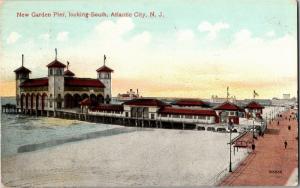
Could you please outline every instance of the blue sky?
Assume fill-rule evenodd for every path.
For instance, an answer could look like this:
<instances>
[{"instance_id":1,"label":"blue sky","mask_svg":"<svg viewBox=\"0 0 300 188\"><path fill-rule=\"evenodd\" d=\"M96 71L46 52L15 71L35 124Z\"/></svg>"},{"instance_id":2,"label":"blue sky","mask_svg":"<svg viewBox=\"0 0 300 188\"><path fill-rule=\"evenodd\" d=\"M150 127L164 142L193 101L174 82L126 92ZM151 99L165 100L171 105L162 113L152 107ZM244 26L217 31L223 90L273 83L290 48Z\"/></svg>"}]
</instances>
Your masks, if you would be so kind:
<instances>
[{"instance_id":1,"label":"blue sky","mask_svg":"<svg viewBox=\"0 0 300 188\"><path fill-rule=\"evenodd\" d=\"M58 48L59 58L64 62L68 60L77 76L95 77L95 69L99 67L102 62L103 53L107 54L110 66L115 69L113 94L124 92L128 89L138 87L147 96L185 96L188 91L191 97L198 97L207 98L214 94L223 95L227 85L231 86L234 94L241 98L251 97L251 92L254 88L260 92L262 98L278 96L286 92L296 95L296 5L294 1L286 0L241 0L216 1L212 0L184 1L114 1L25 1L3 2L1 6L1 62L2 75L1 83L12 86L14 78L12 71L21 64L20 60L21 54L25 53L25 65L33 71L31 77L40 77L46 74L46 66L54 57L54 47ZM113 11L126 12L163 12L165 18L67 18L16 18L16 12L55 12L53 11L76 12L105 12L109 14ZM81 67L87 67L84 72Z\"/></svg>"}]
</instances>

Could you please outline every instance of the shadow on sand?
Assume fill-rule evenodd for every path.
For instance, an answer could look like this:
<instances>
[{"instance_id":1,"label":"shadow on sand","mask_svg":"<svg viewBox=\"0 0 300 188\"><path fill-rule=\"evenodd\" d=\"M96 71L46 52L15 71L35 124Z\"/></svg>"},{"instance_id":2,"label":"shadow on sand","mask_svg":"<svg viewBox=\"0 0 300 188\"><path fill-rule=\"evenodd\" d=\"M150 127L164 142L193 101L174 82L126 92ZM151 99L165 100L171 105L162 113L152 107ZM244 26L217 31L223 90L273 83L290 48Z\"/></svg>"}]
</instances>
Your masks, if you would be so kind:
<instances>
[{"instance_id":1,"label":"shadow on sand","mask_svg":"<svg viewBox=\"0 0 300 188\"><path fill-rule=\"evenodd\" d=\"M34 151L63 144L71 142L75 142L84 140L102 137L110 136L137 131L137 129L133 128L113 128L115 129L110 129L102 131L100 131L84 134L69 138L53 140L41 143L36 144L24 145L19 147L18 149L18 153L21 153Z\"/></svg>"}]
</instances>

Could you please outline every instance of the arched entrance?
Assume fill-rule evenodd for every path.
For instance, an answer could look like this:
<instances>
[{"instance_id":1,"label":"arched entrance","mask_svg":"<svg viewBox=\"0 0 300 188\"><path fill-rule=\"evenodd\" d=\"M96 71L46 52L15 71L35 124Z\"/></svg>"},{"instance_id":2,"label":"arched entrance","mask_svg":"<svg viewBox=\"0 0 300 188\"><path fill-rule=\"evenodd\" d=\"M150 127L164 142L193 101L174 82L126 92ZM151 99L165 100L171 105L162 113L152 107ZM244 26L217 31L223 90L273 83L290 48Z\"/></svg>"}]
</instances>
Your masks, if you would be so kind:
<instances>
[{"instance_id":1,"label":"arched entrance","mask_svg":"<svg viewBox=\"0 0 300 188\"><path fill-rule=\"evenodd\" d=\"M31 95L27 94L26 95L25 108L28 109L29 105L30 96Z\"/></svg>"},{"instance_id":2,"label":"arched entrance","mask_svg":"<svg viewBox=\"0 0 300 188\"><path fill-rule=\"evenodd\" d=\"M89 96L85 93L81 95L81 100L83 100L87 98L89 98Z\"/></svg>"},{"instance_id":3,"label":"arched entrance","mask_svg":"<svg viewBox=\"0 0 300 188\"><path fill-rule=\"evenodd\" d=\"M81 98L79 94L74 94L73 97L73 107L80 107L79 101L80 103L81 99Z\"/></svg>"},{"instance_id":4,"label":"arched entrance","mask_svg":"<svg viewBox=\"0 0 300 188\"><path fill-rule=\"evenodd\" d=\"M36 103L35 103L37 111L39 108L39 104L40 98L40 94L37 94L36 97Z\"/></svg>"},{"instance_id":5,"label":"arched entrance","mask_svg":"<svg viewBox=\"0 0 300 188\"><path fill-rule=\"evenodd\" d=\"M135 107L131 107L131 117L136 118L137 116L137 108Z\"/></svg>"},{"instance_id":6,"label":"arched entrance","mask_svg":"<svg viewBox=\"0 0 300 188\"><path fill-rule=\"evenodd\" d=\"M42 110L44 110L47 105L47 94L45 93L43 93L42 98Z\"/></svg>"},{"instance_id":7,"label":"arched entrance","mask_svg":"<svg viewBox=\"0 0 300 188\"><path fill-rule=\"evenodd\" d=\"M96 95L92 94L90 95L91 105L93 106L97 106L97 99Z\"/></svg>"},{"instance_id":8,"label":"arched entrance","mask_svg":"<svg viewBox=\"0 0 300 188\"><path fill-rule=\"evenodd\" d=\"M26 103L25 99L26 99L24 94L21 94L21 108L23 111L24 105Z\"/></svg>"},{"instance_id":9,"label":"arched entrance","mask_svg":"<svg viewBox=\"0 0 300 188\"><path fill-rule=\"evenodd\" d=\"M110 95L106 95L105 101L107 105L108 104L109 104L111 100L109 96Z\"/></svg>"},{"instance_id":10,"label":"arched entrance","mask_svg":"<svg viewBox=\"0 0 300 188\"><path fill-rule=\"evenodd\" d=\"M30 105L31 103L31 109L32 109L36 106L34 105L35 103L35 94L31 94L31 100Z\"/></svg>"},{"instance_id":11,"label":"arched entrance","mask_svg":"<svg viewBox=\"0 0 300 188\"><path fill-rule=\"evenodd\" d=\"M99 94L97 96L97 103L99 104L103 104L104 103L104 99L103 95Z\"/></svg>"},{"instance_id":12,"label":"arched entrance","mask_svg":"<svg viewBox=\"0 0 300 188\"><path fill-rule=\"evenodd\" d=\"M74 97L70 94L66 94L64 97L64 108L73 108L73 102L74 104L73 98Z\"/></svg>"},{"instance_id":13,"label":"arched entrance","mask_svg":"<svg viewBox=\"0 0 300 188\"><path fill-rule=\"evenodd\" d=\"M63 98L62 100L61 94L58 94L57 99L57 108L60 109L62 108L62 104Z\"/></svg>"}]
</instances>

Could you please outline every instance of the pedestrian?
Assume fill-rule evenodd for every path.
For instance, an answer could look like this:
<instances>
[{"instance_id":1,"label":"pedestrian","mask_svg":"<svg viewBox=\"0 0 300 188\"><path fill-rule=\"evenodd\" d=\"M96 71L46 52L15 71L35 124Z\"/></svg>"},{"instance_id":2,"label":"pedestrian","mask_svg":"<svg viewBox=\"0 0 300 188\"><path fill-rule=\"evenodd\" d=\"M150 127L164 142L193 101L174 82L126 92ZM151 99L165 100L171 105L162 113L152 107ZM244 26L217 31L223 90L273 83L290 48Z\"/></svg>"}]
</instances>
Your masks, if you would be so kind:
<instances>
[{"instance_id":1,"label":"pedestrian","mask_svg":"<svg viewBox=\"0 0 300 188\"><path fill-rule=\"evenodd\" d=\"M287 148L287 143L286 139L284 143L285 149Z\"/></svg>"},{"instance_id":2,"label":"pedestrian","mask_svg":"<svg viewBox=\"0 0 300 188\"><path fill-rule=\"evenodd\" d=\"M291 130L291 126L289 124L288 129L289 130Z\"/></svg>"},{"instance_id":3,"label":"pedestrian","mask_svg":"<svg viewBox=\"0 0 300 188\"><path fill-rule=\"evenodd\" d=\"M279 120L277 124L278 126L279 124Z\"/></svg>"},{"instance_id":4,"label":"pedestrian","mask_svg":"<svg viewBox=\"0 0 300 188\"><path fill-rule=\"evenodd\" d=\"M252 149L254 152L255 148L255 144L252 144Z\"/></svg>"}]
</instances>

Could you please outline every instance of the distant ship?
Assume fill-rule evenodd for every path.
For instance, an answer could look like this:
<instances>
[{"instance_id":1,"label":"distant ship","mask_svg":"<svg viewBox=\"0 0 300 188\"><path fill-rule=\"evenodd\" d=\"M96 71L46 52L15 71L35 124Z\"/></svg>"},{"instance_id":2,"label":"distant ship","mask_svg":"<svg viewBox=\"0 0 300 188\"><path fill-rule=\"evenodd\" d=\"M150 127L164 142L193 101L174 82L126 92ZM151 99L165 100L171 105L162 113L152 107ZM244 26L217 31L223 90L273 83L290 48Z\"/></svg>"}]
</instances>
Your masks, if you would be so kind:
<instances>
[{"instance_id":1,"label":"distant ship","mask_svg":"<svg viewBox=\"0 0 300 188\"><path fill-rule=\"evenodd\" d=\"M122 102L128 101L134 99L142 98L143 97L139 95L139 93L138 88L136 92L134 91L132 90L134 89L131 89L125 93L122 94L120 93L117 95L116 100Z\"/></svg>"}]
</instances>

